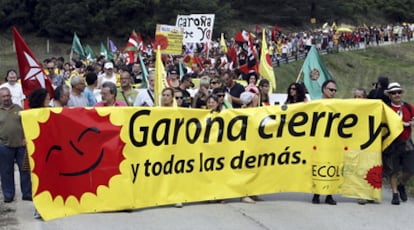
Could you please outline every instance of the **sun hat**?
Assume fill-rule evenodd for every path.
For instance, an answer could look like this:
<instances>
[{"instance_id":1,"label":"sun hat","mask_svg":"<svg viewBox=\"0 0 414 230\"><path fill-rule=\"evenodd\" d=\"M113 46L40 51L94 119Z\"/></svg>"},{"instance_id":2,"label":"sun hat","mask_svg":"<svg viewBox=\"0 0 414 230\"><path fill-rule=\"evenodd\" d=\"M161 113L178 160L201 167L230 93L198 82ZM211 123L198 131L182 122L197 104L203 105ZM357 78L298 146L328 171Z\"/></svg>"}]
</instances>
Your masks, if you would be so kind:
<instances>
[{"instance_id":1,"label":"sun hat","mask_svg":"<svg viewBox=\"0 0 414 230\"><path fill-rule=\"evenodd\" d=\"M113 69L114 67L112 62L107 62L104 64L104 68L107 69Z\"/></svg>"},{"instance_id":2,"label":"sun hat","mask_svg":"<svg viewBox=\"0 0 414 230\"><path fill-rule=\"evenodd\" d=\"M385 94L389 94L391 92L399 91L403 92L404 91L402 87L401 87L399 83L395 82L393 82L389 84L387 89L383 92L385 92Z\"/></svg>"}]
</instances>

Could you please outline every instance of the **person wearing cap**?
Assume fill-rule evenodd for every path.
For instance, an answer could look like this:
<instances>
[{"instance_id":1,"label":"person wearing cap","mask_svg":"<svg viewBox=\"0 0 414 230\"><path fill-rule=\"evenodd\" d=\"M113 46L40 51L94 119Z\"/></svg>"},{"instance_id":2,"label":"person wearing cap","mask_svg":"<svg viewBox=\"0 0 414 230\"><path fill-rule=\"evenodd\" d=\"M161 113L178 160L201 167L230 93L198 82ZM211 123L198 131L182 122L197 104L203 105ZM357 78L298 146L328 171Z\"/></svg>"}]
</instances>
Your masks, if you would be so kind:
<instances>
[{"instance_id":1,"label":"person wearing cap","mask_svg":"<svg viewBox=\"0 0 414 230\"><path fill-rule=\"evenodd\" d=\"M98 88L101 88L103 83L109 81L115 83L113 84L117 84L117 79L118 79L116 74L115 74L113 70L114 68L114 64L110 61L109 61L104 64L104 73L99 75L98 78Z\"/></svg>"},{"instance_id":2,"label":"person wearing cap","mask_svg":"<svg viewBox=\"0 0 414 230\"><path fill-rule=\"evenodd\" d=\"M379 76L376 83L375 81L373 84L373 88L368 94L367 98L370 99L381 99L384 103L389 104L390 102L390 98L384 94L384 92L387 88L389 84L389 80L388 77L384 76Z\"/></svg>"},{"instance_id":3,"label":"person wearing cap","mask_svg":"<svg viewBox=\"0 0 414 230\"><path fill-rule=\"evenodd\" d=\"M181 79L179 87L175 88L181 91L183 95L183 102L182 106L185 107L190 107L192 104L192 99L191 94L186 90L192 87L194 87L194 85L192 82L192 75L188 74L185 74Z\"/></svg>"},{"instance_id":4,"label":"person wearing cap","mask_svg":"<svg viewBox=\"0 0 414 230\"><path fill-rule=\"evenodd\" d=\"M394 82L389 84L387 89L383 92L390 98L390 108L396 112L402 119L403 131L382 154L383 160L383 175L389 177L393 194L391 203L394 205L400 205L400 197L403 202L408 200L405 186L414 172L414 147L411 138L412 127L414 124L413 117L414 119L414 107L409 103L402 101L402 95L404 91L398 82ZM398 176L401 170L402 174L400 183L398 185Z\"/></svg>"}]
</instances>

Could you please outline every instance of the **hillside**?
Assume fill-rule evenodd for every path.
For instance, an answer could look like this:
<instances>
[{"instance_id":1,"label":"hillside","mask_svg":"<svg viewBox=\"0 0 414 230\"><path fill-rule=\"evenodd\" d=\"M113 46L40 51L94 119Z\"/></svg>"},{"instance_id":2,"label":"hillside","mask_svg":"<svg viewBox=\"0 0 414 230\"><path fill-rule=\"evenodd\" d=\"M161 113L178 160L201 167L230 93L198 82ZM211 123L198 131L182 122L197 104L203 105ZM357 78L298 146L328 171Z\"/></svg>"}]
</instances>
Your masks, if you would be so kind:
<instances>
[{"instance_id":1,"label":"hillside","mask_svg":"<svg viewBox=\"0 0 414 230\"><path fill-rule=\"evenodd\" d=\"M375 47L370 47L364 50L356 50L320 56L337 82L339 90L337 94L337 98L347 98L352 97L352 90L358 87L365 88L368 92L371 88L371 83L375 81L379 75L384 75L389 77L390 81L397 81L408 91L405 95L405 100L414 102L414 95L410 92L414 92L414 79L412 76L414 72L414 42ZM287 87L291 82L296 81L299 72L303 63L303 59L280 67L275 68L277 79L277 92L285 93Z\"/></svg>"}]
</instances>

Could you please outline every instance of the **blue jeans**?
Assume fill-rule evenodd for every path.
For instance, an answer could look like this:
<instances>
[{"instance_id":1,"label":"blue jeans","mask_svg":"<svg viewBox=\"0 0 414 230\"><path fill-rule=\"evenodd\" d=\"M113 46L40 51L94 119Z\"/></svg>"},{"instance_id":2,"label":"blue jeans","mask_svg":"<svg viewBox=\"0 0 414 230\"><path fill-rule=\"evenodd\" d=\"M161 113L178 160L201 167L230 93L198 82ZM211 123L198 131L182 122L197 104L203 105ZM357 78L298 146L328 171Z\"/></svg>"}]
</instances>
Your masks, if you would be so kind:
<instances>
[{"instance_id":1,"label":"blue jeans","mask_svg":"<svg viewBox=\"0 0 414 230\"><path fill-rule=\"evenodd\" d=\"M20 175L20 184L21 192L24 198L32 198L32 191L31 178L30 171L22 171L23 159L25 155L26 149L25 147L15 147L13 148L0 144L0 164L1 186L3 194L5 200L12 200L15 195L15 190L14 167L14 163L16 162L18 166Z\"/></svg>"}]
</instances>

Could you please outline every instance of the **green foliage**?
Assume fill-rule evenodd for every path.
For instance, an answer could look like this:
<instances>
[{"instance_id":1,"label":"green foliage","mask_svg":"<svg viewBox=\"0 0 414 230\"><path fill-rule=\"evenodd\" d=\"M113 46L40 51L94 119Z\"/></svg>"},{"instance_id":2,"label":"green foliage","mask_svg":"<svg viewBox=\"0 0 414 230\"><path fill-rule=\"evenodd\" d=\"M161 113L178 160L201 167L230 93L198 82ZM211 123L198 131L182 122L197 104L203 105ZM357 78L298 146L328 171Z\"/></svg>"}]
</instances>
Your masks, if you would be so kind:
<instances>
[{"instance_id":1,"label":"green foliage","mask_svg":"<svg viewBox=\"0 0 414 230\"><path fill-rule=\"evenodd\" d=\"M155 24L175 24L176 16L182 14L210 13L215 14L215 22L214 37L218 37L222 31L236 31L242 27L250 29L256 24L263 25L278 25L282 27L315 27L309 24L310 17L315 17L317 25L321 25L326 22L332 23L333 21L349 23L360 25L365 24L376 24L400 22L414 22L414 1L410 0L351 0L347 1L333 0L310 0L296 1L274 0L201 0L197 1L189 0L122 0L114 1L108 0L104 1L88 0L71 1L67 0L24 0L20 1L8 0L0 0L0 30L9 30L11 26L15 25L22 31L35 32L39 35L68 42L76 31L82 39L86 37L90 38L101 39L108 36L122 38L128 36L133 29L145 36L154 34Z\"/></svg>"}]
</instances>

